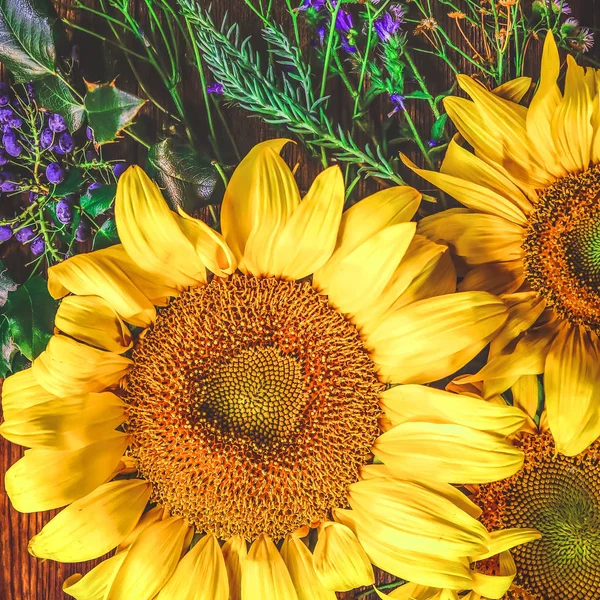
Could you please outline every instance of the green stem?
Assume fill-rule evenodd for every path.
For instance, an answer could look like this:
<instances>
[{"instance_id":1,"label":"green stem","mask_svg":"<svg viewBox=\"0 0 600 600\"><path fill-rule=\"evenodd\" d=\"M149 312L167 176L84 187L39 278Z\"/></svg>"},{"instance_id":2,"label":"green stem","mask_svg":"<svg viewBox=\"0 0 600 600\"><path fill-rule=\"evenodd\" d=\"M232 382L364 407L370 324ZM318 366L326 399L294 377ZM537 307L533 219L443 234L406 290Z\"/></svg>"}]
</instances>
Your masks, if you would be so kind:
<instances>
[{"instance_id":1,"label":"green stem","mask_svg":"<svg viewBox=\"0 0 600 600\"><path fill-rule=\"evenodd\" d=\"M357 89L357 93L354 104L352 117L353 121L358 118L359 114L360 99L366 73L367 65L371 51L374 19L371 12L371 3L367 1L368 27L366 45L364 56L363 56Z\"/></svg>"},{"instance_id":2,"label":"green stem","mask_svg":"<svg viewBox=\"0 0 600 600\"><path fill-rule=\"evenodd\" d=\"M133 139L143 146L147 149L151 149L151 145L142 139L130 129L126 128L122 130Z\"/></svg>"},{"instance_id":3,"label":"green stem","mask_svg":"<svg viewBox=\"0 0 600 600\"><path fill-rule=\"evenodd\" d=\"M52 244L53 241L48 232L45 220L45 216L43 211L40 207L38 215L39 219L38 223L40 230L45 241L46 250L52 257L56 262L60 262L62 258L54 248Z\"/></svg>"},{"instance_id":4,"label":"green stem","mask_svg":"<svg viewBox=\"0 0 600 600\"><path fill-rule=\"evenodd\" d=\"M404 110L404 115L413 135L413 138L420 150L427 164L431 169L435 169L434 165L429 156L429 154L420 136L408 111Z\"/></svg>"},{"instance_id":5,"label":"green stem","mask_svg":"<svg viewBox=\"0 0 600 600\"><path fill-rule=\"evenodd\" d=\"M337 21L337 16L341 7L342 2L337 2L333 11L330 23L329 33L327 43L326 52L323 65L323 70L320 88L320 97L324 97L329 71L329 67L335 34L335 25ZM331 9L331 6L328 2L328 5Z\"/></svg>"},{"instance_id":6,"label":"green stem","mask_svg":"<svg viewBox=\"0 0 600 600\"><path fill-rule=\"evenodd\" d=\"M440 117L440 112L436 105L434 100L429 92L428 88L421 74L409 53L405 48L403 55L410 67L412 71L413 75L415 79L419 85L420 89L428 96L428 102L431 110L433 114L436 119Z\"/></svg>"},{"instance_id":7,"label":"green stem","mask_svg":"<svg viewBox=\"0 0 600 600\"><path fill-rule=\"evenodd\" d=\"M221 178L225 187L227 187L228 183L228 179L225 173L218 161L212 161L211 163Z\"/></svg>"}]
</instances>

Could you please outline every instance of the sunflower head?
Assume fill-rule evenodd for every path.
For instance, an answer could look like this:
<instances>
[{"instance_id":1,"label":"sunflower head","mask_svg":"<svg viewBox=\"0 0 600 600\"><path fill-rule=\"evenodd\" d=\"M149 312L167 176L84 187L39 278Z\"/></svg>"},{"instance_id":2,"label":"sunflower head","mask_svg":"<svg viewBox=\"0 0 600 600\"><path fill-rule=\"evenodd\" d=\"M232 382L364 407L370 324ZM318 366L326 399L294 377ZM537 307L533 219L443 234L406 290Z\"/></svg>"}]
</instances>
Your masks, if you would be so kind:
<instances>
[{"instance_id":1,"label":"sunflower head","mask_svg":"<svg viewBox=\"0 0 600 600\"><path fill-rule=\"evenodd\" d=\"M479 352L506 320L506 304L486 292L455 293L456 280L446 247L415 234L414 216L421 196L411 187L396 187L379 192L345 211L343 178L337 166L321 172L302 201L291 171L278 154L287 140L273 140L254 147L232 175L222 204L221 234L182 212L170 212L159 191L139 167L132 167L119 179L115 211L121 245L69 259L49 271L50 294L62 300L56 318L57 333L31 368L4 381L2 435L32 449L6 473L7 489L15 508L27 512L64 507L29 543L33 556L69 562L91 560L116 548L116 553L85 576L77 575L65 582L65 591L79 600L90 599L92 591L112 600L168 600L284 598L292 600L334 599L334 592L374 583L373 564L418 583L456 589L484 589L468 559L494 550L491 536L476 519L477 509L451 483L487 482L505 477L518 470L523 456L505 438L524 418L518 409L487 406L456 395L442 396L422 384L449 375Z\"/></svg>"}]
</instances>

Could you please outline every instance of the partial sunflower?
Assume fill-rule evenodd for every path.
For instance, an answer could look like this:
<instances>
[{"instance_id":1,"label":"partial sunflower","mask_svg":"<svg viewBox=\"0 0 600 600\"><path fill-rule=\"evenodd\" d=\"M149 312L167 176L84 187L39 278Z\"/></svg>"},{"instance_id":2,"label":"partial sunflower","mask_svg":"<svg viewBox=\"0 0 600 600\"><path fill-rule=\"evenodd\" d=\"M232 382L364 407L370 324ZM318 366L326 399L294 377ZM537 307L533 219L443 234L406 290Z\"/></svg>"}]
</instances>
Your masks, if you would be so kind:
<instances>
[{"instance_id":1,"label":"partial sunflower","mask_svg":"<svg viewBox=\"0 0 600 600\"><path fill-rule=\"evenodd\" d=\"M600 442L596 441L576 457L556 453L553 436L548 427L546 411L539 411L543 404L543 395L536 375L523 376L511 390L512 404L528 415L521 428L510 435L512 446L524 452L524 462L518 472L507 478L485 484L467 485L464 490L479 509L478 519L490 532L493 540L486 554L472 557L474 571L498 584L496 588L490 586L486 592L448 589L409 583L386 595L380 592L380 597L401 600L483 600L501 597L505 600L549 600L560 599L597 600L600 596ZM469 377L461 377L447 389L483 402L480 387L467 383ZM502 396L496 395L487 402L500 408L508 406ZM530 533L537 530L541 534L536 538ZM492 589L497 595L488 595Z\"/></svg>"},{"instance_id":2,"label":"partial sunflower","mask_svg":"<svg viewBox=\"0 0 600 600\"><path fill-rule=\"evenodd\" d=\"M64 562L84 562L117 548L116 554L85 575L68 578L63 589L78 600L177 600L334 599L336 592L374 583L372 563L413 582L457 589L486 589L466 558L487 552L493 538L473 516L475 508L450 482L486 483L507 477L519 469L523 456L504 437L521 426L524 416L510 407L477 407L457 400L451 410L437 403L433 419L421 417L419 402L398 401L390 383L419 384L449 375L479 352L505 323L505 304L486 292L455 293L456 279L446 248L417 235L412 219L421 197L410 187L393 187L361 201L342 214L345 187L337 166L320 173L302 202L293 175L279 154L287 140L274 140L257 145L236 169L226 190L221 217L222 236L197 219L170 211L157 188L138 167L131 167L119 180L115 211L121 245L72 258L49 270L49 291L62 301L56 317L57 333L30 369L7 378L3 385L4 437L31 449L6 474L6 488L15 508L28 513L67 506L29 542L32 555ZM374 456L386 464L373 467Z\"/></svg>"},{"instance_id":3,"label":"partial sunflower","mask_svg":"<svg viewBox=\"0 0 600 600\"><path fill-rule=\"evenodd\" d=\"M509 388L523 375L543 373L549 425L560 453L573 456L584 450L600 436L600 187L600 71L579 67L570 55L563 92L559 88L560 57L551 32L547 35L544 46L539 85L528 108L518 103L531 85L529 78L519 78L491 92L469 77L459 76L459 85L471 96L472 100L454 97L444 100L447 111L463 138L474 148L474 154L452 140L439 173L418 169L405 159L418 174L448 193L467 207L448 210L421 220L418 232L433 240L446 242L464 263L465 271L459 290L485 290L501 295L509 307L509 319L491 344L488 362L470 381L483 381L486 398Z\"/></svg>"}]
</instances>

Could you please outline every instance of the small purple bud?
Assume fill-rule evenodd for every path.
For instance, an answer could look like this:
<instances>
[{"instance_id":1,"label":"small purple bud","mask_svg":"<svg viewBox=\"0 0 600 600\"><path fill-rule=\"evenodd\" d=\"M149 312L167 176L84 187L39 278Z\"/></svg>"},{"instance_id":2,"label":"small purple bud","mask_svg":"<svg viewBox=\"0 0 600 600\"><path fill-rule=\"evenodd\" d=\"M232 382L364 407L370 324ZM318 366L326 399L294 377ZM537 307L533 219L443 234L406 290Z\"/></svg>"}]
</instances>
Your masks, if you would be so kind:
<instances>
[{"instance_id":1,"label":"small purple bud","mask_svg":"<svg viewBox=\"0 0 600 600\"><path fill-rule=\"evenodd\" d=\"M33 101L35 98L35 87L33 82L29 82L25 84L27 95L30 101Z\"/></svg>"},{"instance_id":2,"label":"small purple bud","mask_svg":"<svg viewBox=\"0 0 600 600\"><path fill-rule=\"evenodd\" d=\"M13 234L12 229L10 225L4 225L0 226L0 242L4 242L12 238Z\"/></svg>"},{"instance_id":3,"label":"small purple bud","mask_svg":"<svg viewBox=\"0 0 600 600\"><path fill-rule=\"evenodd\" d=\"M23 124L23 120L22 118L14 114L8 118L6 122L9 126L14 128L17 129L21 128Z\"/></svg>"},{"instance_id":4,"label":"small purple bud","mask_svg":"<svg viewBox=\"0 0 600 600\"><path fill-rule=\"evenodd\" d=\"M65 155L66 153L60 146L59 144L54 144L51 149L52 151L53 152L58 155Z\"/></svg>"},{"instance_id":5,"label":"small purple bud","mask_svg":"<svg viewBox=\"0 0 600 600\"><path fill-rule=\"evenodd\" d=\"M86 221L82 221L77 228L76 233L76 241L80 242L84 242L88 240L91 232L90 224Z\"/></svg>"},{"instance_id":6,"label":"small purple bud","mask_svg":"<svg viewBox=\"0 0 600 600\"><path fill-rule=\"evenodd\" d=\"M93 161L98 159L99 157L98 153L93 150L87 150L85 153L86 160L89 162L93 162Z\"/></svg>"},{"instance_id":7,"label":"small purple bud","mask_svg":"<svg viewBox=\"0 0 600 600\"><path fill-rule=\"evenodd\" d=\"M439 144L439 142L435 140L429 140L428 142L428 146L432 148L435 147L437 147Z\"/></svg>"},{"instance_id":8,"label":"small purple bud","mask_svg":"<svg viewBox=\"0 0 600 600\"><path fill-rule=\"evenodd\" d=\"M53 131L48 128L44 128L41 132L40 137L40 148L45 149L50 147L53 143L54 135Z\"/></svg>"},{"instance_id":9,"label":"small purple bud","mask_svg":"<svg viewBox=\"0 0 600 600\"><path fill-rule=\"evenodd\" d=\"M0 150L0 166L2 166L8 163L10 160L5 150L1 149Z\"/></svg>"},{"instance_id":10,"label":"small purple bud","mask_svg":"<svg viewBox=\"0 0 600 600\"><path fill-rule=\"evenodd\" d=\"M32 203L36 201L38 199L39 195L38 193L34 192L30 192L29 195L29 202Z\"/></svg>"},{"instance_id":11,"label":"small purple bud","mask_svg":"<svg viewBox=\"0 0 600 600\"><path fill-rule=\"evenodd\" d=\"M122 174L126 171L129 165L125 162L122 162L115 164L113 168L113 172L116 178L119 179Z\"/></svg>"},{"instance_id":12,"label":"small purple bud","mask_svg":"<svg viewBox=\"0 0 600 600\"><path fill-rule=\"evenodd\" d=\"M59 146L65 153L69 153L73 151L75 147L75 143L73 138L70 133L66 132L61 133L59 137Z\"/></svg>"},{"instance_id":13,"label":"small purple bud","mask_svg":"<svg viewBox=\"0 0 600 600\"><path fill-rule=\"evenodd\" d=\"M207 85L206 89L207 93L212 94L222 94L224 90L224 85L218 82L214 82L214 83Z\"/></svg>"},{"instance_id":14,"label":"small purple bud","mask_svg":"<svg viewBox=\"0 0 600 600\"><path fill-rule=\"evenodd\" d=\"M101 187L102 184L99 182L92 182L87 189L87 192L90 192L97 188Z\"/></svg>"},{"instance_id":15,"label":"small purple bud","mask_svg":"<svg viewBox=\"0 0 600 600\"><path fill-rule=\"evenodd\" d=\"M16 232L15 235L16 240L21 243L24 243L32 239L35 235L33 229L30 227L23 227Z\"/></svg>"},{"instance_id":16,"label":"small purple bud","mask_svg":"<svg viewBox=\"0 0 600 600\"><path fill-rule=\"evenodd\" d=\"M45 242L43 238L42 237L38 237L31 243L30 247L31 251L34 256L38 256L44 252L45 248Z\"/></svg>"},{"instance_id":17,"label":"small purple bud","mask_svg":"<svg viewBox=\"0 0 600 600\"><path fill-rule=\"evenodd\" d=\"M61 199L56 206L56 215L58 219L61 223L66 224L70 223L72 219L72 208L69 202L65 199Z\"/></svg>"},{"instance_id":18,"label":"small purple bud","mask_svg":"<svg viewBox=\"0 0 600 600\"><path fill-rule=\"evenodd\" d=\"M66 122L64 118L60 114L56 113L51 113L49 117L48 124L49 128L54 132L59 133L66 130L67 128Z\"/></svg>"},{"instance_id":19,"label":"small purple bud","mask_svg":"<svg viewBox=\"0 0 600 600\"><path fill-rule=\"evenodd\" d=\"M51 162L46 168L46 177L50 183L55 184L61 183L64 179L65 174L64 171L58 162Z\"/></svg>"},{"instance_id":20,"label":"small purple bud","mask_svg":"<svg viewBox=\"0 0 600 600\"><path fill-rule=\"evenodd\" d=\"M86 130L86 136L88 140L93 141L94 137L93 136L93 131L91 127L87 125Z\"/></svg>"},{"instance_id":21,"label":"small purple bud","mask_svg":"<svg viewBox=\"0 0 600 600\"><path fill-rule=\"evenodd\" d=\"M2 143L4 146L6 151L10 156L14 157L18 157L22 151L22 147L19 141L18 134L11 129L3 134L2 139Z\"/></svg>"},{"instance_id":22,"label":"small purple bud","mask_svg":"<svg viewBox=\"0 0 600 600\"><path fill-rule=\"evenodd\" d=\"M8 107L3 107L5 108L0 108L0 123L4 124L5 123L14 115L14 112L12 108Z\"/></svg>"},{"instance_id":23,"label":"small purple bud","mask_svg":"<svg viewBox=\"0 0 600 600\"><path fill-rule=\"evenodd\" d=\"M19 186L16 182L8 180L1 182L0 185L0 190L3 192L12 192L16 191L19 187Z\"/></svg>"},{"instance_id":24,"label":"small purple bud","mask_svg":"<svg viewBox=\"0 0 600 600\"><path fill-rule=\"evenodd\" d=\"M11 99L8 91L1 91L0 94L0 106L5 106L9 105Z\"/></svg>"}]
</instances>

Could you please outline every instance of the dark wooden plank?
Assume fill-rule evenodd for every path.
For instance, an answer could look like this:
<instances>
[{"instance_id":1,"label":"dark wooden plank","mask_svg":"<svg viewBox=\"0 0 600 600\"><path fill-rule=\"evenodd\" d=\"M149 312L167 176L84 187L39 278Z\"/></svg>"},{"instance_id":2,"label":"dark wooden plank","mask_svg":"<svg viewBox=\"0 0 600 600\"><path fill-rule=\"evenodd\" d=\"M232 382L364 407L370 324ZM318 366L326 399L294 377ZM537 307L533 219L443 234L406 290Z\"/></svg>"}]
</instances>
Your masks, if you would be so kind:
<instances>
[{"instance_id":1,"label":"dark wooden plank","mask_svg":"<svg viewBox=\"0 0 600 600\"><path fill-rule=\"evenodd\" d=\"M67 597L61 590L64 579L76 572L87 572L97 561L76 565L65 565L33 559L27 552L28 541L49 520L54 513L23 515L12 509L4 490L4 473L22 454L22 450L0 438L0 600L61 600ZM273 135L273 129L240 109L228 108L227 112L229 123L242 151L246 151L256 143ZM259 36L260 24L240 0L231 0L227 2L214 3L217 17L227 8L232 19L242 22L245 33ZM583 23L600 28L600 2L596 0L569 0L573 13ZM299 185L306 190L320 167L316 161L308 159L299 148L293 148L289 155L292 161L299 160L301 165L298 174ZM191 71L185 74L185 101L201 116L200 92L197 80ZM444 89L450 86L452 80L448 69L426 68L422 57L419 64L423 65L427 74L438 81L437 88ZM97 27L89 15L62 6L61 11L74 21ZM159 128L165 125L161 113L152 107L147 107L144 114ZM539 48L535 48L528 56L528 70L537 75L536 62L539 56ZM429 122L430 116L424 106L414 111L413 116L418 123ZM139 161L140 154L134 143L128 143L126 153L131 162ZM123 77L119 84L133 91L137 91L133 82ZM358 596L358 592L339 594L340 600L353 600ZM88 43L82 46L82 59L85 63L86 52L93 52L93 46ZM436 16L442 22L447 23L446 11L438 10ZM378 573L378 583L390 582L390 577L382 573ZM278 14L284 15L283 3L276 3ZM457 43L462 44L458 34L452 37ZM334 95L341 94L341 89L331 90Z\"/></svg>"}]
</instances>

